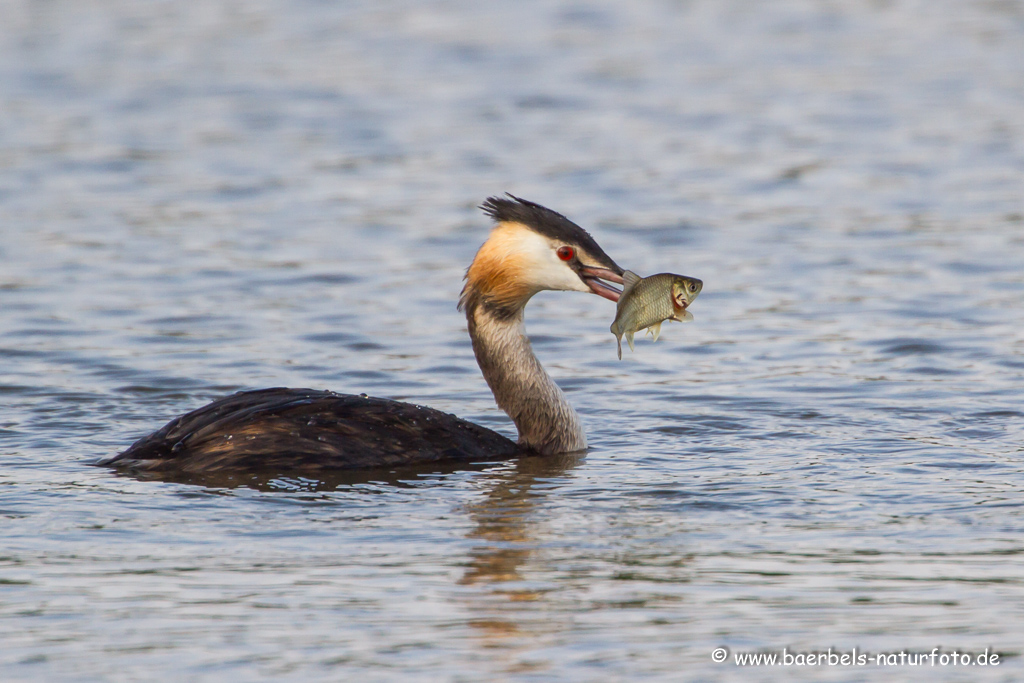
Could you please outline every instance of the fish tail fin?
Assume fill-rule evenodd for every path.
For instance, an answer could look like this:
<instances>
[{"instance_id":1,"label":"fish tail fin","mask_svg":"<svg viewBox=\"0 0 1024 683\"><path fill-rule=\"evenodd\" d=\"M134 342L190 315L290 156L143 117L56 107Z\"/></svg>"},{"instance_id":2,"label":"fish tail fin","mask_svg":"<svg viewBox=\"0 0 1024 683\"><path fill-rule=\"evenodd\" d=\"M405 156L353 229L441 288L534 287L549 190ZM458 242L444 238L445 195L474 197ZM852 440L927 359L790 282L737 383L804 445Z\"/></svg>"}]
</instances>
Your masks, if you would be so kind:
<instances>
[{"instance_id":1,"label":"fish tail fin","mask_svg":"<svg viewBox=\"0 0 1024 683\"><path fill-rule=\"evenodd\" d=\"M618 322L618 318L611 324L610 329L611 333L616 337L618 350L618 357L621 361L621 344L622 334Z\"/></svg>"}]
</instances>

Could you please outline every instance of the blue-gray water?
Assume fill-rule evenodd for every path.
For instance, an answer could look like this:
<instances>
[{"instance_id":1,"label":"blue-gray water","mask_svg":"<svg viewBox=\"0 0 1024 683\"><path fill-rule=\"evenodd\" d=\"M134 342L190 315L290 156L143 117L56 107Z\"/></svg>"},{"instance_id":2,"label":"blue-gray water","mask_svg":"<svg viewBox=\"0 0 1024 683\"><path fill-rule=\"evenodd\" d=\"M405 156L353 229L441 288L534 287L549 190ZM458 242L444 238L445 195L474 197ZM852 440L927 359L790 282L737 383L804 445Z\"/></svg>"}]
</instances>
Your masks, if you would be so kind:
<instances>
[{"instance_id":1,"label":"blue-gray water","mask_svg":"<svg viewBox=\"0 0 1024 683\"><path fill-rule=\"evenodd\" d=\"M0 675L3 681L246 681L1021 680L1024 606L1024 4L1017 2L586 2L10 2L0 8ZM456 303L463 271L489 228L476 204L504 190L550 205L588 228L613 259L639 272L679 271L705 280L692 325L666 325L662 338L616 360L609 301L579 294L540 294L526 311L536 350L581 413L593 448L583 457L309 481L284 476L239 487L143 481L87 466L178 414L242 387L304 386L414 400L514 434L480 377ZM738 652L761 649L886 651L993 648L1004 655L998 668L823 667L744 669L710 660L716 645Z\"/></svg>"}]
</instances>

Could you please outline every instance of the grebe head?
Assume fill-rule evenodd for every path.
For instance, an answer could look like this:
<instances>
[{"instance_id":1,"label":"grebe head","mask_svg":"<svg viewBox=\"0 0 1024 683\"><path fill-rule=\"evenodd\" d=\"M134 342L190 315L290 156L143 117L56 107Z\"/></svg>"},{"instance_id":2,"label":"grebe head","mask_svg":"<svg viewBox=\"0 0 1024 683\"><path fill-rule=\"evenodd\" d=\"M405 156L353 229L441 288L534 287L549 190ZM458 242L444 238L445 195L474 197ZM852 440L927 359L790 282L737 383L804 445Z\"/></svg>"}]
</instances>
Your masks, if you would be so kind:
<instances>
[{"instance_id":1,"label":"grebe head","mask_svg":"<svg viewBox=\"0 0 1024 683\"><path fill-rule=\"evenodd\" d=\"M594 293L616 302L622 292L604 282L622 283L623 270L608 256L587 232L561 214L529 201L508 194L508 198L491 197L480 207L497 222L486 242L481 246L468 270L459 308L471 302L483 304L501 317L513 315L522 309L533 295L543 290L577 291Z\"/></svg>"}]
</instances>

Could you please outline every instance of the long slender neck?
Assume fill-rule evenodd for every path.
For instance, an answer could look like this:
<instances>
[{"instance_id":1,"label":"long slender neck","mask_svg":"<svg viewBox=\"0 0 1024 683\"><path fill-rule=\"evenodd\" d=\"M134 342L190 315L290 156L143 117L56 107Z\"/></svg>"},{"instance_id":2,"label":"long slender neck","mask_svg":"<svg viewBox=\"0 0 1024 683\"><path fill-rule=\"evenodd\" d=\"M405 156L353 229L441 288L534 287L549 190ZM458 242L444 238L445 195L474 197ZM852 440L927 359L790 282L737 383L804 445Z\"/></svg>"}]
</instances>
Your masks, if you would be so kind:
<instances>
[{"instance_id":1,"label":"long slender neck","mask_svg":"<svg viewBox=\"0 0 1024 683\"><path fill-rule=\"evenodd\" d=\"M519 432L519 445L544 454L551 454L581 450L587 447L579 417L561 390L546 372L534 354L525 332L522 307L511 315L498 315L488 310L485 305L471 305L466 308L469 331L478 363L498 405L511 417Z\"/></svg>"}]
</instances>

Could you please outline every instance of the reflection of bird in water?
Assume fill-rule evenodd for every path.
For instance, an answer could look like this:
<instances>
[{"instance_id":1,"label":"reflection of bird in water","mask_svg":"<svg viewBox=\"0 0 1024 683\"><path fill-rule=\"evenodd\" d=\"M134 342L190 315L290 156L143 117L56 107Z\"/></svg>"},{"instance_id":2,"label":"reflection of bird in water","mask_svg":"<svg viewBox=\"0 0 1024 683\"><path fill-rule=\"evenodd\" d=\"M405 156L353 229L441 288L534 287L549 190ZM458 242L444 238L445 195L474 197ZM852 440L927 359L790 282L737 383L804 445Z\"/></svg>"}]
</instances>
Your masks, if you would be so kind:
<instances>
[{"instance_id":1,"label":"reflection of bird in water","mask_svg":"<svg viewBox=\"0 0 1024 683\"><path fill-rule=\"evenodd\" d=\"M559 497L559 489L571 480L566 474L582 460L583 453L567 453L552 456L520 458L514 465L492 469L479 479L484 485L484 494L462 507L473 524L466 537L471 543L460 584L479 588L461 594L469 617L468 622L485 647L495 648L494 655L504 660L516 657L515 648L508 639L545 633L562 632L571 627L550 607L548 589L535 581L536 573L559 572L561 568L545 550L549 550L552 536L560 536L560 530L551 530L547 522L559 516L549 503ZM516 666L516 661L505 661L506 666Z\"/></svg>"},{"instance_id":2,"label":"reflection of bird in water","mask_svg":"<svg viewBox=\"0 0 1024 683\"><path fill-rule=\"evenodd\" d=\"M545 457L533 457L521 458L509 469L490 471L482 481L486 483L486 492L478 499L464 506L475 526L466 536L477 543L470 553L471 560L460 583L467 585L486 583L517 599L528 600L535 596L531 589L501 589L502 584L521 580L520 569L538 547L536 512L544 500L561 486L567 472L577 466L583 457L581 453L568 453ZM544 485L540 488L534 488L539 482Z\"/></svg>"},{"instance_id":3,"label":"reflection of bird in water","mask_svg":"<svg viewBox=\"0 0 1024 683\"><path fill-rule=\"evenodd\" d=\"M306 470L387 466L448 460L475 460L514 456L525 451L548 454L577 451L587 447L579 417L533 353L523 325L523 309L534 294L544 290L591 292L617 302L620 292L603 281L621 283L623 271L584 230L555 211L512 196L488 199L481 208L497 222L467 271L459 308L465 311L476 358L498 405L511 417L520 432L518 445L493 431L436 410L389 400L306 389L274 388L233 394L174 420L120 454L100 461L100 465L157 471L212 472L234 469L283 469Z\"/></svg>"}]
</instances>

